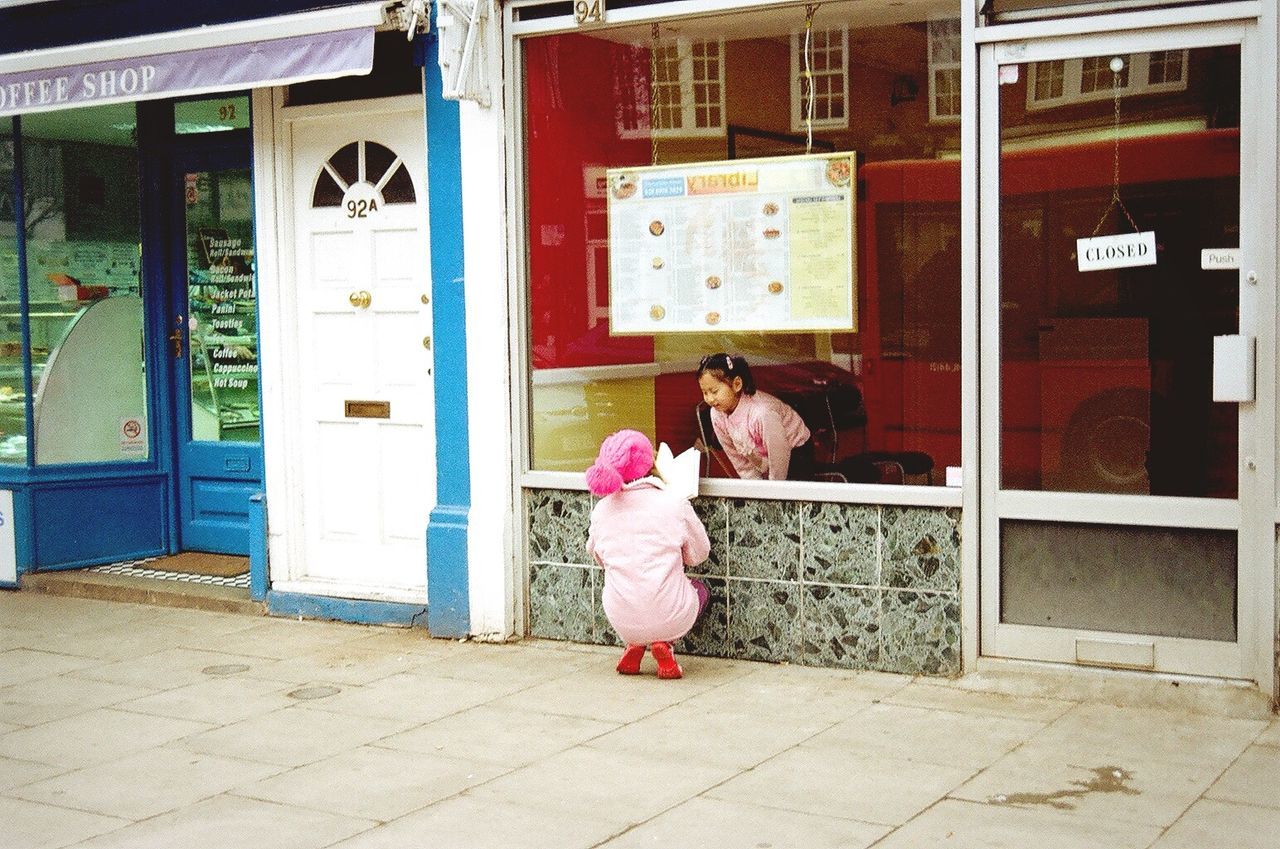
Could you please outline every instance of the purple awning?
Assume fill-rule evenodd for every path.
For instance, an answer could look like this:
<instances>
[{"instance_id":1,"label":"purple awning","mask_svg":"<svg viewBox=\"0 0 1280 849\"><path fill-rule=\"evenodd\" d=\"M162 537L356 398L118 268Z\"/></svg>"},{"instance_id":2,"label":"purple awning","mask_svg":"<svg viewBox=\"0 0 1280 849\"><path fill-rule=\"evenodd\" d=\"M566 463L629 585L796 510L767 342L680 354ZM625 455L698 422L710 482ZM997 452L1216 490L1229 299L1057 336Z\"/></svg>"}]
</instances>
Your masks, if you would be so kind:
<instances>
[{"instance_id":1,"label":"purple awning","mask_svg":"<svg viewBox=\"0 0 1280 849\"><path fill-rule=\"evenodd\" d=\"M358 28L170 52L20 72L0 74L0 116L256 87L368 73L373 65L373 27Z\"/></svg>"}]
</instances>

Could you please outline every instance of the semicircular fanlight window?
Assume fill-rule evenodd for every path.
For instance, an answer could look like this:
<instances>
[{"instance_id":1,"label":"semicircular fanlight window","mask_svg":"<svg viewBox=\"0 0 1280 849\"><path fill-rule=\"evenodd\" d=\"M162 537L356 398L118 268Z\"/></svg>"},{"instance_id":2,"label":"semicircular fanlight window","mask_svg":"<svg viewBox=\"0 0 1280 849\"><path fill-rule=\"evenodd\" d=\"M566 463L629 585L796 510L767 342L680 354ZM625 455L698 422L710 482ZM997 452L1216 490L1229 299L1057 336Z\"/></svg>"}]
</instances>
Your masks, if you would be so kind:
<instances>
[{"instance_id":1,"label":"semicircular fanlight window","mask_svg":"<svg viewBox=\"0 0 1280 849\"><path fill-rule=\"evenodd\" d=\"M384 204L415 203L416 196L411 175L402 159L387 147L375 142L363 140L347 144L334 153L322 166L316 178L312 201L313 208L341 206L351 186L362 183L372 186L374 191L381 194Z\"/></svg>"}]
</instances>

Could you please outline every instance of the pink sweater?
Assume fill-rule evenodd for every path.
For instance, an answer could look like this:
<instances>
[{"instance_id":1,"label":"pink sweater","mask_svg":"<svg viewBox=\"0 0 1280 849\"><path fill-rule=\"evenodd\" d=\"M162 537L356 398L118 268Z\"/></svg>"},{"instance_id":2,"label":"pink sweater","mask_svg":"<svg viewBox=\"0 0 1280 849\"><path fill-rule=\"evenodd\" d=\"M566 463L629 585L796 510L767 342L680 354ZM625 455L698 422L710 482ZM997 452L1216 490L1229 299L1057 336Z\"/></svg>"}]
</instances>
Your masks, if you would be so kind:
<instances>
[{"instance_id":1,"label":"pink sweater","mask_svg":"<svg viewBox=\"0 0 1280 849\"><path fill-rule=\"evenodd\" d=\"M715 409L710 410L712 425L724 451L741 478L785 480L789 469L791 449L801 446L810 439L810 431L795 410L774 396L758 390L754 395L741 394L734 412L727 415Z\"/></svg>"},{"instance_id":2,"label":"pink sweater","mask_svg":"<svg viewBox=\"0 0 1280 849\"><path fill-rule=\"evenodd\" d=\"M587 549L606 572L602 600L606 616L620 638L631 645L679 639L690 630L698 614L698 597L683 568L703 562L711 550L705 529L689 502L662 489L660 480L647 478L627 484L623 489L600 500L592 511Z\"/></svg>"}]
</instances>

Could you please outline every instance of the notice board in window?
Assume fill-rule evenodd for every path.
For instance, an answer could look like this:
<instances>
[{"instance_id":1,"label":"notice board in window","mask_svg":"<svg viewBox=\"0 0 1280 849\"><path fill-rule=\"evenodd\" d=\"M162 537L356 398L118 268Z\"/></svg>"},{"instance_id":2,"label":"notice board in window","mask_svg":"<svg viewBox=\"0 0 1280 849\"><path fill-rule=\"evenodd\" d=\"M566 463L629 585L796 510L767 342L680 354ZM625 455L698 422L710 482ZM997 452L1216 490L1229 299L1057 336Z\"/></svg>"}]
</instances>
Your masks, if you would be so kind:
<instances>
[{"instance_id":1,"label":"notice board in window","mask_svg":"<svg viewBox=\"0 0 1280 849\"><path fill-rule=\"evenodd\" d=\"M611 169L607 172L611 334L615 335L720 331L856 331L855 271L854 152L826 154L646 167Z\"/></svg>"}]
</instances>

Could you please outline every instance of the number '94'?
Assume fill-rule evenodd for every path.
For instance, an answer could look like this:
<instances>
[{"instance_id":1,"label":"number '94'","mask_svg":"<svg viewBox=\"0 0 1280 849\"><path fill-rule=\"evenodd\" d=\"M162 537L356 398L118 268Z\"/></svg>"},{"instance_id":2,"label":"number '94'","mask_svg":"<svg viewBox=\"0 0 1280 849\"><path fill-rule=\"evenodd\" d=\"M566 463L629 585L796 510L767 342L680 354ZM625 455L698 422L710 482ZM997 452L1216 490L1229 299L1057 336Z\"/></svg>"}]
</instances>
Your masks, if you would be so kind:
<instances>
[{"instance_id":1,"label":"number '94'","mask_svg":"<svg viewBox=\"0 0 1280 849\"><path fill-rule=\"evenodd\" d=\"M605 0L575 0L574 7L575 22L580 25L587 23L600 23L604 21L605 5Z\"/></svg>"}]
</instances>

